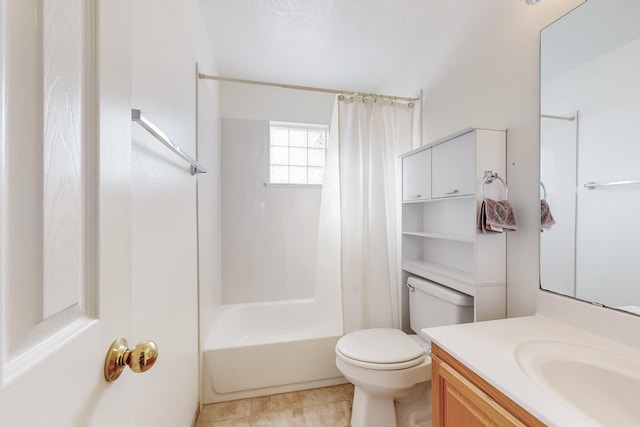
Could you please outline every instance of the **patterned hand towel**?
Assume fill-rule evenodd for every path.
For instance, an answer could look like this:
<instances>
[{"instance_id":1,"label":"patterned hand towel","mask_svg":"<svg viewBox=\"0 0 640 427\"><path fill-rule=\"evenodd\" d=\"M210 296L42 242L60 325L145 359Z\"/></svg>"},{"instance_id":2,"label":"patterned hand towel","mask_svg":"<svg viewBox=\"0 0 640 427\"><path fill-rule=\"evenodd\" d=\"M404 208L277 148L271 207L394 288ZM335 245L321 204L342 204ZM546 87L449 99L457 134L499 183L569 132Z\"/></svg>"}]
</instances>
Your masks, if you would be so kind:
<instances>
[{"instance_id":1,"label":"patterned hand towel","mask_svg":"<svg viewBox=\"0 0 640 427\"><path fill-rule=\"evenodd\" d=\"M500 232L512 230L517 230L517 221L514 209L507 200L497 201L490 199L485 199L482 203L478 217L478 227L482 233L495 232Z\"/></svg>"},{"instance_id":2,"label":"patterned hand towel","mask_svg":"<svg viewBox=\"0 0 640 427\"><path fill-rule=\"evenodd\" d=\"M541 231L544 229L548 229L556 223L556 222L551 213L550 208L546 200L542 198L541 203Z\"/></svg>"}]
</instances>

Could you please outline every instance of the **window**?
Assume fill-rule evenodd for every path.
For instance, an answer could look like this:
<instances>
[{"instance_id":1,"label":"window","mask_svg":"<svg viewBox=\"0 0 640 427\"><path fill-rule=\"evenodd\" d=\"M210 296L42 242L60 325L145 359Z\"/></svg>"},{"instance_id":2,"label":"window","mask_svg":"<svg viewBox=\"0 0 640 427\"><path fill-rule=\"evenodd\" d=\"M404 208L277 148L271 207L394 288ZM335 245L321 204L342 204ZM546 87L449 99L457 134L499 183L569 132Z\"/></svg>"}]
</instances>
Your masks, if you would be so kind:
<instances>
[{"instance_id":1,"label":"window","mask_svg":"<svg viewBox=\"0 0 640 427\"><path fill-rule=\"evenodd\" d=\"M278 122L270 122L269 167L269 184L288 184L321 185L322 181L325 161L325 154L328 131L328 126Z\"/></svg>"}]
</instances>

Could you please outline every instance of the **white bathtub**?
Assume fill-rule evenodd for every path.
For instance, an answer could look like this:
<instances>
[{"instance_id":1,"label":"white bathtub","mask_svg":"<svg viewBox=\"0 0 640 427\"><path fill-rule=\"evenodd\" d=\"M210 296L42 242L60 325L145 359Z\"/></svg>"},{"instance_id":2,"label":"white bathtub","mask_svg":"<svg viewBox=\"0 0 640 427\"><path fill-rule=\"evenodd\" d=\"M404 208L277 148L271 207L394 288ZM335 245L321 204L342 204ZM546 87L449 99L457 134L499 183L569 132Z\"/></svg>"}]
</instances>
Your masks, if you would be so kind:
<instances>
[{"instance_id":1,"label":"white bathtub","mask_svg":"<svg viewBox=\"0 0 640 427\"><path fill-rule=\"evenodd\" d=\"M342 327L331 327L327 321L322 319L322 312L312 299L226 305L220 306L203 348L203 391L204 403L217 402L339 384L346 382L335 366L335 344L342 334Z\"/></svg>"}]
</instances>

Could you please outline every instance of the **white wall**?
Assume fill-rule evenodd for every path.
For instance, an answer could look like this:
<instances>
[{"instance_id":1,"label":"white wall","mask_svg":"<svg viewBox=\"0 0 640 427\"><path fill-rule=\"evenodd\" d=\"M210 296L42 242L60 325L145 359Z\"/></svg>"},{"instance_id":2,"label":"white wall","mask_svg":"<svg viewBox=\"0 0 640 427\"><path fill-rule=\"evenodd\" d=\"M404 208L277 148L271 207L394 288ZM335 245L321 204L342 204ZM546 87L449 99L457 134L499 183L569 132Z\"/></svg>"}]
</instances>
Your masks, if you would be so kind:
<instances>
[{"instance_id":1,"label":"white wall","mask_svg":"<svg viewBox=\"0 0 640 427\"><path fill-rule=\"evenodd\" d=\"M329 124L334 99L331 95L275 88L224 83L221 88L222 140L222 294L221 301L226 304L314 297L317 236L321 188L267 187L269 120L322 124Z\"/></svg>"},{"instance_id":2,"label":"white wall","mask_svg":"<svg viewBox=\"0 0 640 427\"><path fill-rule=\"evenodd\" d=\"M445 2L433 2L433 14L425 19L424 25L435 30L439 37L426 41L425 51L431 54L413 56L397 66L397 71L378 92L413 96L421 87L424 91L423 130L423 144L468 126L507 128L507 177L510 190L510 200L516 209L519 226L518 231L507 235L507 309L509 317L530 314L535 311L538 287L539 191L539 162L538 125L539 103L539 31L558 17L580 4L582 0L542 1L534 6L529 6L522 0L510 0L485 2L460 0L452 0Z\"/></svg>"},{"instance_id":3,"label":"white wall","mask_svg":"<svg viewBox=\"0 0 640 427\"><path fill-rule=\"evenodd\" d=\"M199 299L200 319L199 323L201 348L207 337L216 309L221 303L222 258L221 251L221 145L220 139L221 125L219 107L219 84L208 80L198 80L198 159L208 168L208 172L198 176L197 190L198 196L198 252ZM215 64L199 63L200 72L215 72Z\"/></svg>"},{"instance_id":4,"label":"white wall","mask_svg":"<svg viewBox=\"0 0 640 427\"><path fill-rule=\"evenodd\" d=\"M127 337L131 345L143 339L153 339L159 346L159 358L153 369L131 381L134 396L138 396L133 406L131 425L162 426L188 426L193 419L198 403L198 285L196 203L196 177L190 175L188 165L169 151L139 126L132 124L132 220L133 336ZM196 154L196 62L213 68L214 64L206 44L197 0L135 0L133 4L132 67L132 106L139 109L187 153ZM207 114L215 122L216 91L203 90L200 94L203 115ZM199 137L214 146L219 143L215 124L203 130ZM209 167L210 179L218 173L215 149L200 161ZM212 207L214 224L216 199L214 189ZM213 230L210 234L214 240L217 236ZM214 279L208 286L217 286ZM214 265L220 261L212 259ZM217 255L213 248L212 257Z\"/></svg>"},{"instance_id":5,"label":"white wall","mask_svg":"<svg viewBox=\"0 0 640 427\"><path fill-rule=\"evenodd\" d=\"M243 84L225 82L221 84L221 117L226 118L231 118L253 120L264 120L285 121L305 123L330 124L335 95L323 93L280 88L274 87Z\"/></svg>"}]
</instances>

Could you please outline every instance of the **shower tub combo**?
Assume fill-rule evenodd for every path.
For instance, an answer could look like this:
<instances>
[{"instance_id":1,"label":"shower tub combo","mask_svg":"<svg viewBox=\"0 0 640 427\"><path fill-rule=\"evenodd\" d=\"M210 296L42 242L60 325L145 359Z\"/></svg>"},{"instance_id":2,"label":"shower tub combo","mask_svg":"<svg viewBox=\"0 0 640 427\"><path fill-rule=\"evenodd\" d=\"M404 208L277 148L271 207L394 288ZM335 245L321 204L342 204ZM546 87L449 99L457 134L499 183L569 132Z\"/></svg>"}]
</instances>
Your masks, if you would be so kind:
<instances>
[{"instance_id":1,"label":"shower tub combo","mask_svg":"<svg viewBox=\"0 0 640 427\"><path fill-rule=\"evenodd\" d=\"M326 320L326 314L313 298L283 301L223 305L218 307L217 314L205 341L203 353L204 404L339 384L347 382L335 366L335 344L342 335L341 318L340 325L331 326Z\"/></svg>"}]
</instances>

